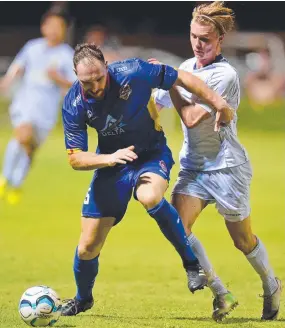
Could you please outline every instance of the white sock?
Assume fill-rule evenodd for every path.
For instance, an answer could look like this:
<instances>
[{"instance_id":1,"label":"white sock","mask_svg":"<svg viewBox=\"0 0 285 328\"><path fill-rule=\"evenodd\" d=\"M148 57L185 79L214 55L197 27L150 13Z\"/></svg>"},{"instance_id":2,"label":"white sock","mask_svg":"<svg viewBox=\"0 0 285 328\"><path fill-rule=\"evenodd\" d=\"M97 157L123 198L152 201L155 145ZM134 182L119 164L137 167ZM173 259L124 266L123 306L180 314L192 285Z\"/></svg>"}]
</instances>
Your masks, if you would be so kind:
<instances>
[{"instance_id":1,"label":"white sock","mask_svg":"<svg viewBox=\"0 0 285 328\"><path fill-rule=\"evenodd\" d=\"M11 186L17 188L21 186L30 169L31 161L30 157L28 155L23 147L21 147L21 150L18 156L18 160L11 175L11 177L9 181Z\"/></svg>"},{"instance_id":2,"label":"white sock","mask_svg":"<svg viewBox=\"0 0 285 328\"><path fill-rule=\"evenodd\" d=\"M22 151L21 146L17 139L11 139L8 144L6 148L3 165L3 175L8 181L8 183L10 183L12 178L13 173L17 164L19 157L20 156Z\"/></svg>"},{"instance_id":3,"label":"white sock","mask_svg":"<svg viewBox=\"0 0 285 328\"><path fill-rule=\"evenodd\" d=\"M205 273L208 280L208 286L211 290L215 296L219 294L224 294L228 292L228 291L221 281L219 277L216 274L207 256L204 248L199 240L195 237L193 233L192 232L188 238L188 240L193 251L193 252L199 261L200 264Z\"/></svg>"},{"instance_id":4,"label":"white sock","mask_svg":"<svg viewBox=\"0 0 285 328\"><path fill-rule=\"evenodd\" d=\"M254 269L259 275L261 277L264 293L264 295L271 295L275 292L278 287L278 286L275 275L272 268L271 268L266 250L263 244L260 239L257 238L257 244L256 246L250 254L246 255L246 257Z\"/></svg>"}]
</instances>

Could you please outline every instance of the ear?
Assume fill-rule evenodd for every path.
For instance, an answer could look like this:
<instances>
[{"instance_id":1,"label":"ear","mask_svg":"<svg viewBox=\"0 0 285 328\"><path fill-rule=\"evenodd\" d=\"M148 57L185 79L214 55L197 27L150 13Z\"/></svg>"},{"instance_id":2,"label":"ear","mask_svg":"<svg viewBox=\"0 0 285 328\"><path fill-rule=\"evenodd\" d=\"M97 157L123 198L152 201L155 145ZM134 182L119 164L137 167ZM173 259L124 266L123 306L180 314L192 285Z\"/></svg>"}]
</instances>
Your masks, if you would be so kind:
<instances>
[{"instance_id":1,"label":"ear","mask_svg":"<svg viewBox=\"0 0 285 328\"><path fill-rule=\"evenodd\" d=\"M77 72L75 68L73 70L76 75L77 75Z\"/></svg>"},{"instance_id":2,"label":"ear","mask_svg":"<svg viewBox=\"0 0 285 328\"><path fill-rule=\"evenodd\" d=\"M105 65L107 69L108 63L108 61L105 61Z\"/></svg>"},{"instance_id":3,"label":"ear","mask_svg":"<svg viewBox=\"0 0 285 328\"><path fill-rule=\"evenodd\" d=\"M219 41L221 44L224 40L225 35L223 34L219 36Z\"/></svg>"}]
</instances>

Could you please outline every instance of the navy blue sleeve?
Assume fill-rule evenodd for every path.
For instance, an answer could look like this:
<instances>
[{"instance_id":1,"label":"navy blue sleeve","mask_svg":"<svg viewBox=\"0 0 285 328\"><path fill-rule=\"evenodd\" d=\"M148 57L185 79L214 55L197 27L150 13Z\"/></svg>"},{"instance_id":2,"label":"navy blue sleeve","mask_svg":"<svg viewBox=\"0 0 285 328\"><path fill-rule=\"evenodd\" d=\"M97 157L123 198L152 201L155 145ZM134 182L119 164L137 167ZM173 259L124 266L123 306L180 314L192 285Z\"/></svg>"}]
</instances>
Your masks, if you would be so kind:
<instances>
[{"instance_id":1,"label":"navy blue sleeve","mask_svg":"<svg viewBox=\"0 0 285 328\"><path fill-rule=\"evenodd\" d=\"M138 64L137 74L139 78L150 84L151 88L158 88L160 89L169 90L173 85L177 79L178 75L178 72L173 67L166 65L161 65L151 64L145 61L139 59L137 60Z\"/></svg>"},{"instance_id":2,"label":"navy blue sleeve","mask_svg":"<svg viewBox=\"0 0 285 328\"><path fill-rule=\"evenodd\" d=\"M68 154L71 154L80 151L88 151L88 144L87 125L86 125L84 112L82 106L78 102L78 98L70 96L70 91L65 97L63 106L62 111L63 124L64 128L65 144Z\"/></svg>"}]
</instances>

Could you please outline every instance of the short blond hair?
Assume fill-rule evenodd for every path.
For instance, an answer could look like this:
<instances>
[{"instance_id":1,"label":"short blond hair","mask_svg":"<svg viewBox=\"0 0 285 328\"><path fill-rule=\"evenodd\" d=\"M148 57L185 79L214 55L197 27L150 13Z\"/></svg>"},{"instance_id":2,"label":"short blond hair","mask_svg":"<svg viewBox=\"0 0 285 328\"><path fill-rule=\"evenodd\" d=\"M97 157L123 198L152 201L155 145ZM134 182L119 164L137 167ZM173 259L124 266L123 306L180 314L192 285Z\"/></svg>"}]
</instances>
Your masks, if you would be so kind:
<instances>
[{"instance_id":1,"label":"short blond hair","mask_svg":"<svg viewBox=\"0 0 285 328\"><path fill-rule=\"evenodd\" d=\"M202 4L194 8L192 15L192 22L196 22L205 25L211 25L215 28L219 35L224 35L233 29L235 22L234 13L232 9L225 7L223 1L216 1L211 3Z\"/></svg>"}]
</instances>

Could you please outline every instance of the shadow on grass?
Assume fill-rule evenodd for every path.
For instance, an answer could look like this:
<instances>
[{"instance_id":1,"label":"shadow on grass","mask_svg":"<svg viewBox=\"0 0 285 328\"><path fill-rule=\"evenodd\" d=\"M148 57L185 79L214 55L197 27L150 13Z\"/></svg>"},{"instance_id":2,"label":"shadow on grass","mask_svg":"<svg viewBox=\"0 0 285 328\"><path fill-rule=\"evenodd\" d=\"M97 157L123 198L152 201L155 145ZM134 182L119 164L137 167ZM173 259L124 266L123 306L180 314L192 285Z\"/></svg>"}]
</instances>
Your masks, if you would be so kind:
<instances>
[{"instance_id":1,"label":"shadow on grass","mask_svg":"<svg viewBox=\"0 0 285 328\"><path fill-rule=\"evenodd\" d=\"M99 318L111 320L167 320L184 320L204 322L210 322L214 323L213 319L210 317L206 317L202 316L200 317L194 316L176 317L164 316L142 317L135 316L131 317L130 316L99 314L86 314L83 316L88 316L96 318L96 317ZM220 323L218 324L224 324L222 325L241 323L239 324L250 322L255 322L265 324L267 324L267 321L263 321L258 318L242 317L238 317L240 318L226 318ZM285 322L285 318L284 320L283 318L276 321L274 322ZM272 323L272 321L268 321L268 324Z\"/></svg>"}]
</instances>

